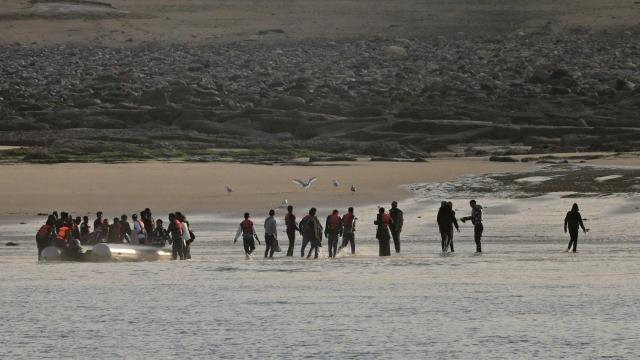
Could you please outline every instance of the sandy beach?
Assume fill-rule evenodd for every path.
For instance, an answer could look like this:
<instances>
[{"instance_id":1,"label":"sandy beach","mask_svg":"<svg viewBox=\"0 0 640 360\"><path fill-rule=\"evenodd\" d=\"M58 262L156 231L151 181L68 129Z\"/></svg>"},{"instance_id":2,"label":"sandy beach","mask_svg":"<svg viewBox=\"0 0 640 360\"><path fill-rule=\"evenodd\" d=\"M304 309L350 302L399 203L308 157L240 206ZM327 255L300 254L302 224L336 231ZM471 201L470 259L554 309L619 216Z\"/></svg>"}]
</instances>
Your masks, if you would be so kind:
<instances>
[{"instance_id":1,"label":"sandy beach","mask_svg":"<svg viewBox=\"0 0 640 360\"><path fill-rule=\"evenodd\" d=\"M395 199L402 199L410 196L405 186L417 182L441 181L468 174L518 171L531 168L532 164L490 162L482 158L432 160L426 163L378 162L363 161L327 164L319 166L278 166L225 163L163 163L157 162L110 164L68 164L46 165L21 164L0 166L0 196L3 200L0 215L33 215L63 208L75 214L91 214L98 210L117 213L134 211L148 207L159 213L181 209L188 213L228 214L248 210L262 210L279 205L285 199L298 206L331 206L342 207L353 204L385 204ZM295 178L307 179L314 176L319 178L307 192L291 181ZM226 193L226 183L234 189L233 194ZM334 179L341 183L337 189L332 183ZM352 184L357 188L354 194L349 190Z\"/></svg>"}]
</instances>

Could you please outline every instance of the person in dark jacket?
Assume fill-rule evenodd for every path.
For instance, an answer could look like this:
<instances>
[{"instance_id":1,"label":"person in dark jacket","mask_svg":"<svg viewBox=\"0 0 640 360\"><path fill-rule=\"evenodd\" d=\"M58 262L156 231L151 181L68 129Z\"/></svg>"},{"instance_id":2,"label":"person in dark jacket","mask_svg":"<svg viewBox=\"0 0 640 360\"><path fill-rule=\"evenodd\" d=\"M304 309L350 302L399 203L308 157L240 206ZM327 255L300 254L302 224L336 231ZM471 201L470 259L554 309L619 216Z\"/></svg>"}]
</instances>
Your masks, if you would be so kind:
<instances>
[{"instance_id":1,"label":"person in dark jacket","mask_svg":"<svg viewBox=\"0 0 640 360\"><path fill-rule=\"evenodd\" d=\"M303 238L302 248L301 250L303 258L306 245L309 244L311 245L307 258L310 258L313 251L315 251L314 259L318 259L319 248L321 245L323 229L318 218L316 216L317 208L311 208L308 215L304 217L300 224L300 228L302 232Z\"/></svg>"},{"instance_id":2,"label":"person in dark jacket","mask_svg":"<svg viewBox=\"0 0 640 360\"><path fill-rule=\"evenodd\" d=\"M398 208L398 203L394 200L391 205L391 209L389 211L389 215L391 218L390 229L393 240L396 253L400 253L400 234L402 230L403 226L403 211Z\"/></svg>"},{"instance_id":3,"label":"person in dark jacket","mask_svg":"<svg viewBox=\"0 0 640 360\"><path fill-rule=\"evenodd\" d=\"M454 226L457 231L459 231L459 227L453 209L452 203L450 202L443 201L437 215L437 221L442 240L441 246L442 248L442 253L446 252L449 247L451 252L454 252L453 239L453 232Z\"/></svg>"},{"instance_id":4,"label":"person in dark jacket","mask_svg":"<svg viewBox=\"0 0 640 360\"><path fill-rule=\"evenodd\" d=\"M351 248L351 255L355 254L355 239L356 221L357 219L354 214L354 208L349 206L348 213L342 218L343 228L343 241L341 247L341 249L346 247L350 242Z\"/></svg>"},{"instance_id":5,"label":"person in dark jacket","mask_svg":"<svg viewBox=\"0 0 640 360\"><path fill-rule=\"evenodd\" d=\"M286 256L293 256L295 242L296 232L301 232L301 231L296 221L296 217L293 213L293 206L289 205L287 208L287 213L285 216L286 233L289 241L289 244Z\"/></svg>"},{"instance_id":6,"label":"person in dark jacket","mask_svg":"<svg viewBox=\"0 0 640 360\"><path fill-rule=\"evenodd\" d=\"M325 229L324 233L328 240L329 256L331 258L335 258L337 251L338 244L339 238L342 234L342 219L339 215L339 211L336 209L333 210L331 215L327 216L325 225Z\"/></svg>"},{"instance_id":7,"label":"person in dark jacket","mask_svg":"<svg viewBox=\"0 0 640 360\"><path fill-rule=\"evenodd\" d=\"M391 225L393 221L390 215L386 213L384 208L380 208L376 220L373 224L377 225L376 237L379 242L379 256L390 256L390 241L391 237L390 232Z\"/></svg>"},{"instance_id":8,"label":"person in dark jacket","mask_svg":"<svg viewBox=\"0 0 640 360\"><path fill-rule=\"evenodd\" d=\"M167 231L163 226L163 222L161 219L157 219L155 227L153 231L153 235L154 243L156 246L163 247L168 243L170 239Z\"/></svg>"},{"instance_id":9,"label":"person in dark jacket","mask_svg":"<svg viewBox=\"0 0 640 360\"><path fill-rule=\"evenodd\" d=\"M585 229L581 215L579 211L578 204L574 203L571 210L566 215L564 223L564 231L566 234L569 230L570 240L568 247L566 251L568 252L573 246L573 250L574 254L577 250L577 245L579 229L581 228L585 234L589 229Z\"/></svg>"},{"instance_id":10,"label":"person in dark jacket","mask_svg":"<svg viewBox=\"0 0 640 360\"><path fill-rule=\"evenodd\" d=\"M481 244L481 240L483 232L482 213L482 206L478 205L475 200L470 200L470 206L472 210L471 216L461 218L460 220L464 223L468 220L470 220L474 226L474 238L476 245L476 253L482 253Z\"/></svg>"}]
</instances>

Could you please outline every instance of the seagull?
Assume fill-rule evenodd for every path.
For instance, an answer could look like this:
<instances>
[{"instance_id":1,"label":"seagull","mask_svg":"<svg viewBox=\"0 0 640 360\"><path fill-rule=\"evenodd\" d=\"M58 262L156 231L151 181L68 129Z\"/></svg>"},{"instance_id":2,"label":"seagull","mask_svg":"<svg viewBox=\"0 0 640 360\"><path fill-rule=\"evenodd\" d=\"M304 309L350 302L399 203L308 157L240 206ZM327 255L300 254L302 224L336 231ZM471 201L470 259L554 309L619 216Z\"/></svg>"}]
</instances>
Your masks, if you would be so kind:
<instances>
[{"instance_id":1,"label":"seagull","mask_svg":"<svg viewBox=\"0 0 640 360\"><path fill-rule=\"evenodd\" d=\"M352 193L355 193L356 191L356 187L352 184L350 189Z\"/></svg>"},{"instance_id":2,"label":"seagull","mask_svg":"<svg viewBox=\"0 0 640 360\"><path fill-rule=\"evenodd\" d=\"M289 204L287 199L284 199L280 205L279 208L282 209L287 208Z\"/></svg>"},{"instance_id":3,"label":"seagull","mask_svg":"<svg viewBox=\"0 0 640 360\"><path fill-rule=\"evenodd\" d=\"M227 184L226 186L225 184L226 190L228 193L232 193L233 192L233 188L231 188L231 186Z\"/></svg>"},{"instance_id":4,"label":"seagull","mask_svg":"<svg viewBox=\"0 0 640 360\"><path fill-rule=\"evenodd\" d=\"M299 179L293 179L292 182L299 185L306 190L308 190L314 181L315 182L317 179L317 177L313 177L306 181L306 182Z\"/></svg>"},{"instance_id":5,"label":"seagull","mask_svg":"<svg viewBox=\"0 0 640 360\"><path fill-rule=\"evenodd\" d=\"M334 187L337 188L340 186L340 183L338 182L339 181L334 179L332 182Z\"/></svg>"}]
</instances>

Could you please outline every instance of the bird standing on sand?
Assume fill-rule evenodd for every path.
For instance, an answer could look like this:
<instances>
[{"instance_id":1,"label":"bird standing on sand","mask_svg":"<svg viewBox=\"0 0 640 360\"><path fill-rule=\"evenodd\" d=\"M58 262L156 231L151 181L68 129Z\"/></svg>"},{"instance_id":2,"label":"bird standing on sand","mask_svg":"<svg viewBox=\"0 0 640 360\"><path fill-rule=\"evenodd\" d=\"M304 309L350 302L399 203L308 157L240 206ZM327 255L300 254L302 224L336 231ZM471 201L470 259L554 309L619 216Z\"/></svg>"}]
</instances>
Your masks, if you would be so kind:
<instances>
[{"instance_id":1,"label":"bird standing on sand","mask_svg":"<svg viewBox=\"0 0 640 360\"><path fill-rule=\"evenodd\" d=\"M335 188L338 188L340 186L340 182L339 184L338 180L334 180L336 179L332 180L332 183Z\"/></svg>"},{"instance_id":2,"label":"bird standing on sand","mask_svg":"<svg viewBox=\"0 0 640 360\"><path fill-rule=\"evenodd\" d=\"M225 184L226 190L228 193L232 193L233 192L233 188L231 188L231 186L227 184L226 186Z\"/></svg>"},{"instance_id":3,"label":"bird standing on sand","mask_svg":"<svg viewBox=\"0 0 640 360\"><path fill-rule=\"evenodd\" d=\"M317 177L313 177L306 181L306 182L299 179L293 179L292 182L301 186L304 190L308 190L314 181L315 182L317 179Z\"/></svg>"}]
</instances>

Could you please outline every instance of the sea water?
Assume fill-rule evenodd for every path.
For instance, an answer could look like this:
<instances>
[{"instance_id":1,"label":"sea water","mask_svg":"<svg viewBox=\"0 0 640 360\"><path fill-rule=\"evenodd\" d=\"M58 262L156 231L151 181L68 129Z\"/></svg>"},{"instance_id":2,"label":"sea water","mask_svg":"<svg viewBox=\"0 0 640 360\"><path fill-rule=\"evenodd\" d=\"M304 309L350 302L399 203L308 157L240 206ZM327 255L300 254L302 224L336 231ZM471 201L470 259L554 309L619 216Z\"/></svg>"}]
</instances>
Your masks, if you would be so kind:
<instances>
[{"instance_id":1,"label":"sea water","mask_svg":"<svg viewBox=\"0 0 640 360\"><path fill-rule=\"evenodd\" d=\"M42 219L5 220L0 226L0 242L15 241L20 246L0 248L0 359L67 358L257 358L261 359L342 358L514 359L518 358L633 359L640 358L640 246L638 226L640 198L626 193L576 199L553 193L524 199L487 195L477 199L484 207L485 236L482 255L474 254L473 229L467 222L454 237L455 254L442 254L435 218L440 200L452 198L458 217L469 215L468 198L457 198L438 187L414 187L414 199L400 203L406 216L400 254L379 258L373 223L377 205L357 208L356 256L343 251L336 260L326 258L326 240L319 260L300 259L300 238L291 259L278 252L273 260L263 259L264 246L259 246L252 260L245 260L241 243L232 244L240 218L217 218L204 214L189 216L197 237L192 249L193 259L188 261L125 263L37 263L33 235ZM580 235L577 254L564 252L569 241L563 230L564 215L577 200L590 233ZM286 253L286 235L280 233L280 245ZM331 210L320 208L321 219ZM258 230L262 219L255 219Z\"/></svg>"}]
</instances>

